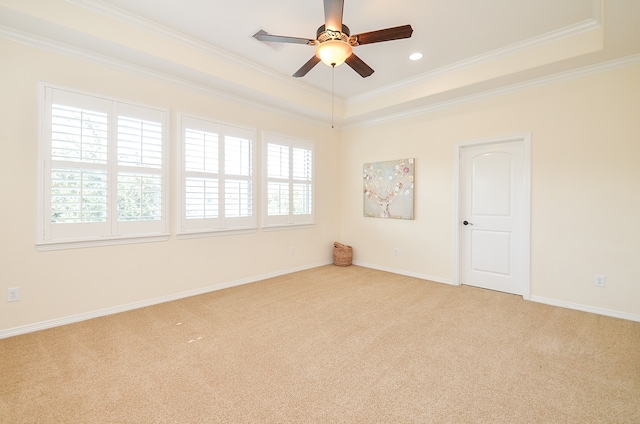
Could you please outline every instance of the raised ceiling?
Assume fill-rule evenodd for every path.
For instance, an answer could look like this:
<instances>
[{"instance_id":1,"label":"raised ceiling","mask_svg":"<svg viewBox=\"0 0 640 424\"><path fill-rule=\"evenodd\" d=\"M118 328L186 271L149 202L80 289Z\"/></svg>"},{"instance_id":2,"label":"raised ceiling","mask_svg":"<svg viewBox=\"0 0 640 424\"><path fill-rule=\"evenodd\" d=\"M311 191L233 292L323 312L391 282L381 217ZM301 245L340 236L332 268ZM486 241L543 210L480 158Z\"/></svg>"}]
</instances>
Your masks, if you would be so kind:
<instances>
[{"instance_id":1,"label":"raised ceiling","mask_svg":"<svg viewBox=\"0 0 640 424\"><path fill-rule=\"evenodd\" d=\"M370 78L363 79L346 66L336 68L335 92L339 97L348 98L434 70L457 62L591 19L594 13L592 0L538 0L534 1L494 0L489 1L465 0L448 1L436 0L344 0L343 22L355 33L408 24L414 28L413 38L358 47L355 52L376 71ZM313 46L282 44L273 48L250 37L261 28L272 34L314 38L317 28L324 23L323 1L319 0L230 1L174 0L105 0L103 2L196 38L289 77L314 54ZM327 91L331 91L331 69L325 66L317 66L304 78L304 82ZM414 51L421 51L425 56L420 62L411 62L408 57Z\"/></svg>"},{"instance_id":2,"label":"raised ceiling","mask_svg":"<svg viewBox=\"0 0 640 424\"><path fill-rule=\"evenodd\" d=\"M338 118L346 123L445 101L570 70L640 54L640 0L457 0L344 0L344 23L355 33L408 24L414 28L413 38L355 47L356 54L376 71L371 77L363 79L346 65L336 67L334 76L330 67L319 64L302 79L294 79L291 75L315 53L313 47L293 44L268 45L251 37L261 28L272 34L314 38L316 30L324 21L322 0L236 0L232 1L164 0L0 0L0 35L26 42L52 40L62 45L133 64L234 94L273 104L315 118L326 116L328 97L333 88L340 106ZM204 61L186 54L195 47L203 54L212 58L212 65L221 61L234 67L230 74L200 66ZM280 95L263 88L271 80L287 85L294 93ZM409 61L412 52L420 52L425 56L419 61ZM157 48L158 41L168 43L166 51ZM307 93L310 101L297 100L301 93ZM186 52L175 49L176 44L182 45Z\"/></svg>"}]
</instances>

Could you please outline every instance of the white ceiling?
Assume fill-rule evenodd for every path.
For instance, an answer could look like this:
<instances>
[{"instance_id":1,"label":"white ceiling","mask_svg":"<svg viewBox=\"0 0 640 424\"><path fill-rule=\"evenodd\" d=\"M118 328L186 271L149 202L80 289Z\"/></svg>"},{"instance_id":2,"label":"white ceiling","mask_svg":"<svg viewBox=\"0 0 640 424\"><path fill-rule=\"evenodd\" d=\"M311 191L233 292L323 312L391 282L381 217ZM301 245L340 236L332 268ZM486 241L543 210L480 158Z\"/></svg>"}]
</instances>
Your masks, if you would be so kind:
<instances>
[{"instance_id":1,"label":"white ceiling","mask_svg":"<svg viewBox=\"0 0 640 424\"><path fill-rule=\"evenodd\" d=\"M385 113L468 95L625 57L640 55L640 0L345 0L343 20L354 34L411 23L414 31L412 38L355 47L353 51L376 71L365 80L345 64L335 69L335 97L344 107L340 118L372 116L375 112ZM320 63L303 78L295 79L290 76L314 54L314 47L284 43L276 48L253 39L252 35L261 29L273 34L315 39L316 29L324 23L323 0L179 0L0 0L0 35L22 41L32 36L57 42L59 51L67 51L61 45L145 67L202 84L279 105L290 104L289 109L313 117L325 116L329 108L324 100L332 90L332 69ZM182 43L188 48L198 45L199 51L212 58L219 57L253 73L253 77L230 76L198 66L203 60L189 62L164 55L162 50L135 38L125 39L112 32L122 24L129 26L121 29L142 38L151 33L171 43ZM276 96L261 81L262 77L300 88L312 99L304 101L299 94ZM421 52L425 57L416 63L407 59L412 52ZM464 74L465 70L474 72L474 78ZM92 23L76 22L88 17ZM240 78L253 79L244 85ZM49 42L38 41L41 47Z\"/></svg>"},{"instance_id":2,"label":"white ceiling","mask_svg":"<svg viewBox=\"0 0 640 424\"><path fill-rule=\"evenodd\" d=\"M357 47L354 52L376 71L370 78L363 79L346 65L336 68L335 91L337 96L347 98L428 72L448 65L593 18L594 0L394 0L344 0L343 20L353 34L407 24L411 24L414 30L412 38ZM272 34L309 38L315 38L317 28L324 24L323 0L236 0L232 1L174 0L102 0L104 2L200 40L280 73L290 76L314 54L314 47L304 45L284 44L277 50L250 37L261 28ZM331 91L331 68L319 65L303 78L305 82L326 91ZM423 52L424 58L418 62L409 61L408 56L415 51Z\"/></svg>"}]
</instances>

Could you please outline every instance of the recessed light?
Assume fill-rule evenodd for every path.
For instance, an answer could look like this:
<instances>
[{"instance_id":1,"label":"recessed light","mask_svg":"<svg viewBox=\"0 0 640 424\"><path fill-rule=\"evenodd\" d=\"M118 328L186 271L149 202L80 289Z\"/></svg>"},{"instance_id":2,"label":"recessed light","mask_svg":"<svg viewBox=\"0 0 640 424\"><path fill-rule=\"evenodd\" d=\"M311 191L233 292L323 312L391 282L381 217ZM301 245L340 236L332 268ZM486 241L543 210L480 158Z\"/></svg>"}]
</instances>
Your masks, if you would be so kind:
<instances>
[{"instance_id":1,"label":"recessed light","mask_svg":"<svg viewBox=\"0 0 640 424\"><path fill-rule=\"evenodd\" d=\"M415 61L420 60L423 56L423 54L418 52L411 54L409 57L410 60Z\"/></svg>"}]
</instances>

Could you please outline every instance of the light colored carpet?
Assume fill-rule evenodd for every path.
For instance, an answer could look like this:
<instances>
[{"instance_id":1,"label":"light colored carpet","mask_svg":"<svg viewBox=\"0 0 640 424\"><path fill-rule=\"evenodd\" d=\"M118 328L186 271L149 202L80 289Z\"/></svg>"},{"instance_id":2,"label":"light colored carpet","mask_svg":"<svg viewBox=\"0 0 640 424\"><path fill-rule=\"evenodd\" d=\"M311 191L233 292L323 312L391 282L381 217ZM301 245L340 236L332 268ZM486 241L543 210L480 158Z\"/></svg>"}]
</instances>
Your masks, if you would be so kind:
<instances>
[{"instance_id":1,"label":"light colored carpet","mask_svg":"<svg viewBox=\"0 0 640 424\"><path fill-rule=\"evenodd\" d=\"M455 287L353 266L348 268L324 267L116 315L0 340L0 423L640 423L640 323L621 320L524 301L520 297L466 286Z\"/></svg>"}]
</instances>

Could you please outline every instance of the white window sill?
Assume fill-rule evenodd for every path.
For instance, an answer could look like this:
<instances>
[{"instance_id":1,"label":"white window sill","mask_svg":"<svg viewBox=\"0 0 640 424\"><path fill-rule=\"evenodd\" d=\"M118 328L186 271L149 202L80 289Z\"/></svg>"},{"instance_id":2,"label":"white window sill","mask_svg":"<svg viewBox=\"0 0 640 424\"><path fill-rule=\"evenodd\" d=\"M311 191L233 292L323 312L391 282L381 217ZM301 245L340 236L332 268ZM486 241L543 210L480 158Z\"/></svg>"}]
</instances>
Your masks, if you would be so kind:
<instances>
[{"instance_id":1,"label":"white window sill","mask_svg":"<svg viewBox=\"0 0 640 424\"><path fill-rule=\"evenodd\" d=\"M203 231L184 232L176 234L179 240L184 240L200 238L225 236L234 235L252 234L257 232L257 228L248 228L246 229L235 229L225 230Z\"/></svg>"},{"instance_id":2,"label":"white window sill","mask_svg":"<svg viewBox=\"0 0 640 424\"><path fill-rule=\"evenodd\" d=\"M54 241L40 242L36 243L36 247L37 251L47 251L71 249L97 247L119 245L147 243L168 241L170 234L163 234L161 235L129 237L124 237L100 239L75 240L63 241Z\"/></svg>"},{"instance_id":3,"label":"white window sill","mask_svg":"<svg viewBox=\"0 0 640 424\"><path fill-rule=\"evenodd\" d=\"M301 224L291 224L273 225L261 227L263 232L276 231L294 230L303 229L309 229L314 227L316 225L313 223L305 223Z\"/></svg>"}]
</instances>

